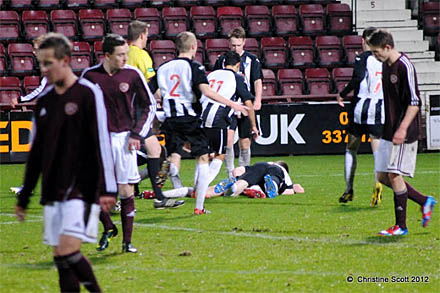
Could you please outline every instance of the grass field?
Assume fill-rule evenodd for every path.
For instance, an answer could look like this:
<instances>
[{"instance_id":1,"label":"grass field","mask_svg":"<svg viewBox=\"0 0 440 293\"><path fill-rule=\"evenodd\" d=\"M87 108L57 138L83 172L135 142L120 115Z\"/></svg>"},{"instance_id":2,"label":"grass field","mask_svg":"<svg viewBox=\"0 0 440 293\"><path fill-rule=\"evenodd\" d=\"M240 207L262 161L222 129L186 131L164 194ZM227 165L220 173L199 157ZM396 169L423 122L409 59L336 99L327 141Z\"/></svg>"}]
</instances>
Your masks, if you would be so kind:
<instances>
[{"instance_id":1,"label":"grass field","mask_svg":"<svg viewBox=\"0 0 440 293\"><path fill-rule=\"evenodd\" d=\"M189 198L183 208L171 210L154 210L150 200L136 200L136 213L133 243L140 251L137 255L120 253L120 235L105 252L97 253L94 245L86 244L82 250L92 263L103 292L277 292L284 291L307 292L440 292L440 223L439 204L434 211L433 220L427 228L421 228L421 215L418 205L408 201L408 236L399 238L384 238L376 236L378 231L394 224L394 216L392 192L385 188L383 204L377 208L370 208L369 203L373 180L373 161L371 155L359 155L354 201L346 205L339 204L337 200L344 190L343 167L343 155L335 156L297 156L283 157L291 166L294 182L302 184L307 193L290 196L280 196L274 199L216 198L206 200L206 207L213 212L209 215L193 216L194 200ZM18 223L13 215L15 198L7 189L21 183L24 165L0 165L0 292L54 292L58 290L57 275L49 247L42 245L42 210L38 203L39 192L33 196L26 223ZM440 157L438 153L418 154L416 177L408 181L421 192L431 194L438 200L440 196ZM182 170L184 184L191 185L195 161L184 160ZM360 282L363 277L388 279L381 282ZM280 158L253 158L253 160L276 160ZM120 226L119 216L113 216L114 221ZM393 276L404 282L394 282ZM354 282L346 282L351 275ZM141 186L147 189L147 182ZM168 181L165 188L171 188Z\"/></svg>"}]
</instances>

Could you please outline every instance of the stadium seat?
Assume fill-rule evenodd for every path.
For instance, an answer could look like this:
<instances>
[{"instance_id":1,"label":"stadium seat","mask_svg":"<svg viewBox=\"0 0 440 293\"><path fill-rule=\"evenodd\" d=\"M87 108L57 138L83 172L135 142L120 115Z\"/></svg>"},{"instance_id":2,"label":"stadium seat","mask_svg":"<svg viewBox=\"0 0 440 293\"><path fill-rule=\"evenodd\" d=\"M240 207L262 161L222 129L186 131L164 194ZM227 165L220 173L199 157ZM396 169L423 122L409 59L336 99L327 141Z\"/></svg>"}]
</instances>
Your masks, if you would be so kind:
<instances>
[{"instance_id":1,"label":"stadium seat","mask_svg":"<svg viewBox=\"0 0 440 293\"><path fill-rule=\"evenodd\" d=\"M304 92L303 77L301 71L298 69L280 69L277 74L277 78L279 82L280 88L280 94L285 95L302 95Z\"/></svg>"},{"instance_id":2,"label":"stadium seat","mask_svg":"<svg viewBox=\"0 0 440 293\"><path fill-rule=\"evenodd\" d=\"M226 39L207 39L205 43L205 48L207 56L207 64L208 70L212 70L213 67L218 57L223 54L230 49L229 46L229 41Z\"/></svg>"},{"instance_id":3,"label":"stadium seat","mask_svg":"<svg viewBox=\"0 0 440 293\"><path fill-rule=\"evenodd\" d=\"M272 20L271 19L270 12L267 6L259 5L251 5L245 7L245 16L247 20L248 28L247 33L250 37L263 36L271 36L271 24Z\"/></svg>"},{"instance_id":4,"label":"stadium seat","mask_svg":"<svg viewBox=\"0 0 440 293\"><path fill-rule=\"evenodd\" d=\"M48 24L48 17L46 12L42 10L25 10L22 14L22 20L24 28L25 37L27 40L31 40L43 34L45 34L49 31Z\"/></svg>"},{"instance_id":5,"label":"stadium seat","mask_svg":"<svg viewBox=\"0 0 440 293\"><path fill-rule=\"evenodd\" d=\"M361 36L353 35L342 36L342 43L345 57L345 61L346 65L353 66L355 61L355 57L359 55L363 52L362 42L362 38Z\"/></svg>"},{"instance_id":6,"label":"stadium seat","mask_svg":"<svg viewBox=\"0 0 440 293\"><path fill-rule=\"evenodd\" d=\"M199 4L199 0L175 0L175 5L177 6L184 7L197 6Z\"/></svg>"},{"instance_id":7,"label":"stadium seat","mask_svg":"<svg viewBox=\"0 0 440 293\"><path fill-rule=\"evenodd\" d=\"M327 5L326 9L327 13L327 18L328 32L329 34L342 35L350 34L352 31L352 13L348 4L342 3L344 4L336 3L332 3Z\"/></svg>"},{"instance_id":8,"label":"stadium seat","mask_svg":"<svg viewBox=\"0 0 440 293\"><path fill-rule=\"evenodd\" d=\"M128 27L130 23L132 20L132 15L129 9L123 8L121 9L108 9L106 13L106 16L110 32L118 34L126 38L128 34Z\"/></svg>"},{"instance_id":9,"label":"stadium seat","mask_svg":"<svg viewBox=\"0 0 440 293\"><path fill-rule=\"evenodd\" d=\"M337 36L332 36L326 35L328 36L317 36L315 40L315 45L317 53L318 62L321 67L334 67L342 65L342 51L340 41Z\"/></svg>"},{"instance_id":10,"label":"stadium seat","mask_svg":"<svg viewBox=\"0 0 440 293\"><path fill-rule=\"evenodd\" d=\"M77 25L76 16L73 10L52 10L50 13L50 17L52 24L53 29L55 32L64 34L67 37L73 39L77 39Z\"/></svg>"},{"instance_id":11,"label":"stadium seat","mask_svg":"<svg viewBox=\"0 0 440 293\"><path fill-rule=\"evenodd\" d=\"M173 5L174 0L151 0L149 4L150 4L150 6L159 8L168 7L172 5Z\"/></svg>"},{"instance_id":12,"label":"stadium seat","mask_svg":"<svg viewBox=\"0 0 440 293\"><path fill-rule=\"evenodd\" d=\"M75 74L80 75L84 69L90 67L91 65L91 49L89 43L85 42L73 42L72 47L72 55L70 63L72 69Z\"/></svg>"},{"instance_id":13,"label":"stadium seat","mask_svg":"<svg viewBox=\"0 0 440 293\"><path fill-rule=\"evenodd\" d=\"M148 26L148 38L151 39L156 39L160 37L161 35L161 20L159 12L157 8L136 8L134 11L134 18L137 20L146 22Z\"/></svg>"},{"instance_id":14,"label":"stadium seat","mask_svg":"<svg viewBox=\"0 0 440 293\"><path fill-rule=\"evenodd\" d=\"M174 58L175 58L176 53L176 49L173 41L169 40L152 40L150 43L150 52L152 53L153 63L156 70L161 64Z\"/></svg>"},{"instance_id":15,"label":"stadium seat","mask_svg":"<svg viewBox=\"0 0 440 293\"><path fill-rule=\"evenodd\" d=\"M78 17L82 30L82 35L83 39L88 40L95 40L102 39L105 33L105 29L104 16L103 12L99 9L80 9L79 12Z\"/></svg>"},{"instance_id":16,"label":"stadium seat","mask_svg":"<svg viewBox=\"0 0 440 293\"><path fill-rule=\"evenodd\" d=\"M33 4L33 0L10 0L10 1L9 5L11 9L15 10L19 10L32 9Z\"/></svg>"},{"instance_id":17,"label":"stadium seat","mask_svg":"<svg viewBox=\"0 0 440 293\"><path fill-rule=\"evenodd\" d=\"M255 38L246 38L245 44L244 47L245 50L248 51L259 58L260 58L260 48L258 42Z\"/></svg>"},{"instance_id":18,"label":"stadium seat","mask_svg":"<svg viewBox=\"0 0 440 293\"><path fill-rule=\"evenodd\" d=\"M295 35L299 33L298 26L298 19L297 12L295 6L291 5L278 5L272 7L272 13L274 21L275 31L276 36L288 36Z\"/></svg>"},{"instance_id":19,"label":"stadium seat","mask_svg":"<svg viewBox=\"0 0 440 293\"><path fill-rule=\"evenodd\" d=\"M162 11L162 16L164 23L164 33L167 38L172 38L176 37L179 33L187 30L188 26L187 13L184 7L164 7Z\"/></svg>"},{"instance_id":20,"label":"stadium seat","mask_svg":"<svg viewBox=\"0 0 440 293\"><path fill-rule=\"evenodd\" d=\"M93 4L95 8L104 9L109 9L114 8L118 6L118 1L114 0L93 0Z\"/></svg>"},{"instance_id":21,"label":"stadium seat","mask_svg":"<svg viewBox=\"0 0 440 293\"><path fill-rule=\"evenodd\" d=\"M201 4L204 6L210 6L215 7L220 6L224 6L226 1L222 0L201 0Z\"/></svg>"},{"instance_id":22,"label":"stadium seat","mask_svg":"<svg viewBox=\"0 0 440 293\"><path fill-rule=\"evenodd\" d=\"M66 3L68 9L71 9L76 10L89 8L89 0L67 0Z\"/></svg>"},{"instance_id":23,"label":"stadium seat","mask_svg":"<svg viewBox=\"0 0 440 293\"><path fill-rule=\"evenodd\" d=\"M17 76L32 75L34 68L34 63L33 48L31 44L27 43L12 43L8 45L8 52L11 68L11 74Z\"/></svg>"},{"instance_id":24,"label":"stadium seat","mask_svg":"<svg viewBox=\"0 0 440 293\"><path fill-rule=\"evenodd\" d=\"M17 12L15 11L1 11L0 9L0 41L4 42L17 40L19 38L20 34L19 16Z\"/></svg>"},{"instance_id":25,"label":"stadium seat","mask_svg":"<svg viewBox=\"0 0 440 293\"><path fill-rule=\"evenodd\" d=\"M0 77L0 103L9 103L12 98L19 98L21 94L20 83L19 79L16 77Z\"/></svg>"},{"instance_id":26,"label":"stadium seat","mask_svg":"<svg viewBox=\"0 0 440 293\"><path fill-rule=\"evenodd\" d=\"M253 0L230 0L230 4L234 6L242 6L242 7L244 6L253 4Z\"/></svg>"},{"instance_id":27,"label":"stadium seat","mask_svg":"<svg viewBox=\"0 0 440 293\"><path fill-rule=\"evenodd\" d=\"M217 17L219 22L220 28L220 35L224 37L228 36L229 33L235 28L241 26L243 26L243 13L241 9L242 8L236 7L226 6L224 7L219 7L217 10Z\"/></svg>"},{"instance_id":28,"label":"stadium seat","mask_svg":"<svg viewBox=\"0 0 440 293\"><path fill-rule=\"evenodd\" d=\"M60 0L39 0L38 3L37 7L41 9L44 9L51 10L60 8L62 5L61 3L60 5Z\"/></svg>"},{"instance_id":29,"label":"stadium seat","mask_svg":"<svg viewBox=\"0 0 440 293\"><path fill-rule=\"evenodd\" d=\"M0 75L3 75L7 73L7 66L6 51L4 46L1 42L0 44Z\"/></svg>"},{"instance_id":30,"label":"stadium seat","mask_svg":"<svg viewBox=\"0 0 440 293\"><path fill-rule=\"evenodd\" d=\"M309 94L314 95L326 95L330 94L331 90L330 77L329 72L327 68L307 68L305 71L305 80L307 84L308 88Z\"/></svg>"},{"instance_id":31,"label":"stadium seat","mask_svg":"<svg viewBox=\"0 0 440 293\"><path fill-rule=\"evenodd\" d=\"M283 38L279 37L271 37L267 38L262 38L260 43L261 43L262 58L264 61L264 67L274 69L282 68L286 67L287 60L287 56L286 43Z\"/></svg>"},{"instance_id":32,"label":"stadium seat","mask_svg":"<svg viewBox=\"0 0 440 293\"><path fill-rule=\"evenodd\" d=\"M353 68L334 68L332 72L332 78L335 85L335 90L336 88L337 93L340 93L346 86L351 79L352 77L353 72Z\"/></svg>"},{"instance_id":33,"label":"stadium seat","mask_svg":"<svg viewBox=\"0 0 440 293\"><path fill-rule=\"evenodd\" d=\"M101 63L101 62L104 57L104 55L102 49L102 41L95 41L93 45L94 55L95 60L95 64Z\"/></svg>"},{"instance_id":34,"label":"stadium seat","mask_svg":"<svg viewBox=\"0 0 440 293\"><path fill-rule=\"evenodd\" d=\"M196 55L195 60L201 64L204 64L204 60L205 54L203 44L201 40L197 39L197 51Z\"/></svg>"},{"instance_id":35,"label":"stadium seat","mask_svg":"<svg viewBox=\"0 0 440 293\"><path fill-rule=\"evenodd\" d=\"M288 45L290 49L292 62L292 66L300 68L310 67L314 67L314 49L313 42L311 38L307 36L298 36L294 37L290 37L288 40Z\"/></svg>"},{"instance_id":36,"label":"stadium seat","mask_svg":"<svg viewBox=\"0 0 440 293\"><path fill-rule=\"evenodd\" d=\"M279 3L283 1L275 0L255 0L257 1L253 1L256 2L258 4L263 5L267 5L265 6L269 5L270 6L279 4Z\"/></svg>"},{"instance_id":37,"label":"stadium seat","mask_svg":"<svg viewBox=\"0 0 440 293\"><path fill-rule=\"evenodd\" d=\"M25 93L26 95L30 93L38 87L39 87L40 83L40 76L25 76L23 80L24 95Z\"/></svg>"},{"instance_id":38,"label":"stadium seat","mask_svg":"<svg viewBox=\"0 0 440 293\"><path fill-rule=\"evenodd\" d=\"M299 15L301 20L302 26L302 30L304 35L320 35L324 34L324 10L321 4L305 4L304 5L300 5L299 10Z\"/></svg>"},{"instance_id":39,"label":"stadium seat","mask_svg":"<svg viewBox=\"0 0 440 293\"><path fill-rule=\"evenodd\" d=\"M147 0L121 0L121 6L124 8L139 8L147 6Z\"/></svg>"},{"instance_id":40,"label":"stadium seat","mask_svg":"<svg viewBox=\"0 0 440 293\"><path fill-rule=\"evenodd\" d=\"M423 4L422 5L422 10L421 12L423 20L423 28L425 35L434 36L436 36L440 31L440 2L436 1L434 2L430 2L420 3L420 1L419 0L419 5Z\"/></svg>"},{"instance_id":41,"label":"stadium seat","mask_svg":"<svg viewBox=\"0 0 440 293\"><path fill-rule=\"evenodd\" d=\"M262 96L272 96L276 95L277 88L276 83L275 75L273 71L270 69L263 69L263 89Z\"/></svg>"},{"instance_id":42,"label":"stadium seat","mask_svg":"<svg viewBox=\"0 0 440 293\"><path fill-rule=\"evenodd\" d=\"M214 38L216 34L216 17L214 8L209 6L194 6L190 8L190 18L192 22L193 31L198 38Z\"/></svg>"}]
</instances>

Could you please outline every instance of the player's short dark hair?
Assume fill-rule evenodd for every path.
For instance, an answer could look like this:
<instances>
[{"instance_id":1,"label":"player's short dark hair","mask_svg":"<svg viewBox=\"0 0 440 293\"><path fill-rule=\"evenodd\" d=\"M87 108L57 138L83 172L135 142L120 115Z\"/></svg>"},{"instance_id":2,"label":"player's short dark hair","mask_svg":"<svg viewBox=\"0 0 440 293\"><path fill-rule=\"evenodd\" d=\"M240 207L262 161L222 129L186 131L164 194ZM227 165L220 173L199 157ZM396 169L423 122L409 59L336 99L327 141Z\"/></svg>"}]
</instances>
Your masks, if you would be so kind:
<instances>
[{"instance_id":1,"label":"player's short dark hair","mask_svg":"<svg viewBox=\"0 0 440 293\"><path fill-rule=\"evenodd\" d=\"M246 37L246 33L243 27L235 27L228 35L228 39L235 38L241 39L245 39Z\"/></svg>"},{"instance_id":2,"label":"player's short dark hair","mask_svg":"<svg viewBox=\"0 0 440 293\"><path fill-rule=\"evenodd\" d=\"M283 167L287 172L288 174L289 172L289 167L287 163L285 161L279 160L280 161L276 161L275 163Z\"/></svg>"},{"instance_id":3,"label":"player's short dark hair","mask_svg":"<svg viewBox=\"0 0 440 293\"><path fill-rule=\"evenodd\" d=\"M225 57L224 66L226 66L230 65L235 66L236 64L241 62L241 58L239 54L233 51L227 51L224 55Z\"/></svg>"},{"instance_id":4,"label":"player's short dark hair","mask_svg":"<svg viewBox=\"0 0 440 293\"><path fill-rule=\"evenodd\" d=\"M175 41L176 48L179 53L185 53L190 51L192 43L193 40L197 41L196 37L193 32L185 31L178 34Z\"/></svg>"},{"instance_id":5,"label":"player's short dark hair","mask_svg":"<svg viewBox=\"0 0 440 293\"><path fill-rule=\"evenodd\" d=\"M362 34L362 38L365 40L366 40L378 29L375 27L367 27L369 28L365 28Z\"/></svg>"},{"instance_id":6,"label":"player's short dark hair","mask_svg":"<svg viewBox=\"0 0 440 293\"><path fill-rule=\"evenodd\" d=\"M144 34L148 28L148 24L144 22L136 20L130 23L128 27L128 40L132 42L137 40L143 32Z\"/></svg>"},{"instance_id":7,"label":"player's short dark hair","mask_svg":"<svg viewBox=\"0 0 440 293\"><path fill-rule=\"evenodd\" d=\"M121 36L117 34L108 34L104 37L103 42L102 49L104 54L108 52L109 54L113 54L115 50L115 47L124 45L126 43L125 39Z\"/></svg>"},{"instance_id":8,"label":"player's short dark hair","mask_svg":"<svg viewBox=\"0 0 440 293\"><path fill-rule=\"evenodd\" d=\"M391 33L385 30L377 30L368 38L367 42L370 47L376 47L385 48L386 45L388 45L392 48L394 48L394 42L393 37Z\"/></svg>"},{"instance_id":9,"label":"player's short dark hair","mask_svg":"<svg viewBox=\"0 0 440 293\"><path fill-rule=\"evenodd\" d=\"M45 49L54 49L54 57L59 60L63 59L66 56L71 57L72 49L72 45L68 38L61 34L57 33L51 33L51 34L44 38L42 42L39 47L40 50Z\"/></svg>"}]
</instances>

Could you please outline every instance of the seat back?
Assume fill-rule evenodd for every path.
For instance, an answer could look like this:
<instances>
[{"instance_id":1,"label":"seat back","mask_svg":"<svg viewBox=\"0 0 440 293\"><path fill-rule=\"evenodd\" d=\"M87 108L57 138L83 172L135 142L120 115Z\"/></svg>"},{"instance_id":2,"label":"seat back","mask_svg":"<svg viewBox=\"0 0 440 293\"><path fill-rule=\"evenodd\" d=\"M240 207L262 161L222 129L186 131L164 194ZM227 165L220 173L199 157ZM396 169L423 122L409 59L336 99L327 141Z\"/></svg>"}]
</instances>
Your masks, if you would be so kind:
<instances>
[{"instance_id":1,"label":"seat back","mask_svg":"<svg viewBox=\"0 0 440 293\"><path fill-rule=\"evenodd\" d=\"M326 95L330 94L331 90L330 77L329 72L327 68L307 68L305 72L305 79L308 86L309 94L314 95Z\"/></svg>"},{"instance_id":2,"label":"seat back","mask_svg":"<svg viewBox=\"0 0 440 293\"><path fill-rule=\"evenodd\" d=\"M10 8L14 10L18 10L31 9L33 5L33 1L31 0L10 0Z\"/></svg>"},{"instance_id":3,"label":"seat back","mask_svg":"<svg viewBox=\"0 0 440 293\"><path fill-rule=\"evenodd\" d=\"M114 33L118 34L124 37L127 37L128 33L128 27L132 19L132 16L130 10L126 8L121 8L123 9L108 9L106 13L107 15L107 19L110 31Z\"/></svg>"},{"instance_id":4,"label":"seat back","mask_svg":"<svg viewBox=\"0 0 440 293\"><path fill-rule=\"evenodd\" d=\"M332 72L332 78L334 82L335 86L336 89L338 93L342 91L346 86L351 79L352 77L353 72L353 68L334 68Z\"/></svg>"},{"instance_id":5,"label":"seat back","mask_svg":"<svg viewBox=\"0 0 440 293\"><path fill-rule=\"evenodd\" d=\"M34 63L33 48L31 44L27 43L12 43L8 45L8 51L11 67L11 74L17 76L32 75L34 68Z\"/></svg>"},{"instance_id":6,"label":"seat back","mask_svg":"<svg viewBox=\"0 0 440 293\"><path fill-rule=\"evenodd\" d=\"M299 12L302 24L303 34L306 35L320 35L324 34L325 21L324 15L324 11L322 5L318 4L304 4L300 5Z\"/></svg>"},{"instance_id":7,"label":"seat back","mask_svg":"<svg viewBox=\"0 0 440 293\"><path fill-rule=\"evenodd\" d=\"M198 38L211 38L215 37L216 31L217 30L216 21L215 11L213 7L207 6L194 6L190 8L190 18L192 21L192 26L194 32Z\"/></svg>"},{"instance_id":8,"label":"seat back","mask_svg":"<svg viewBox=\"0 0 440 293\"><path fill-rule=\"evenodd\" d=\"M438 2L428 2L422 3L423 26L424 34L432 36L436 36L440 31L440 2L436 1Z\"/></svg>"},{"instance_id":9,"label":"seat back","mask_svg":"<svg viewBox=\"0 0 440 293\"><path fill-rule=\"evenodd\" d=\"M9 77L0 77L0 103L10 103L11 99L14 98L18 99L19 98L21 94L20 83L18 78L17 77L13 77L7 76Z\"/></svg>"},{"instance_id":10,"label":"seat back","mask_svg":"<svg viewBox=\"0 0 440 293\"><path fill-rule=\"evenodd\" d=\"M208 70L212 70L218 57L225 53L225 52L229 50L229 41L226 39L207 39L205 45L206 52L207 56L208 66Z\"/></svg>"},{"instance_id":11,"label":"seat back","mask_svg":"<svg viewBox=\"0 0 440 293\"><path fill-rule=\"evenodd\" d=\"M276 95L277 88L276 83L275 75L273 71L270 69L263 69L263 91L262 96L272 96Z\"/></svg>"},{"instance_id":12,"label":"seat back","mask_svg":"<svg viewBox=\"0 0 440 293\"><path fill-rule=\"evenodd\" d=\"M195 6L199 4L199 1L197 0L175 0L175 2L176 6L183 7L190 7Z\"/></svg>"},{"instance_id":13,"label":"seat back","mask_svg":"<svg viewBox=\"0 0 440 293\"><path fill-rule=\"evenodd\" d=\"M342 43L346 60L345 61L347 65L354 65L355 59L356 56L360 55L363 51L362 42L362 38L361 36L353 35L349 35L347 36L343 36L342 39Z\"/></svg>"},{"instance_id":14,"label":"seat back","mask_svg":"<svg viewBox=\"0 0 440 293\"><path fill-rule=\"evenodd\" d=\"M118 1L114 0L94 0L94 7L102 9L109 9L114 8L118 6Z\"/></svg>"},{"instance_id":15,"label":"seat back","mask_svg":"<svg viewBox=\"0 0 440 293\"><path fill-rule=\"evenodd\" d=\"M267 36L271 35L271 22L272 22L269 10L267 6L254 5L250 5L245 7L245 16L247 20L248 28L247 34L252 37L259 36Z\"/></svg>"},{"instance_id":16,"label":"seat back","mask_svg":"<svg viewBox=\"0 0 440 293\"><path fill-rule=\"evenodd\" d=\"M328 32L331 34L336 34L341 35L348 34L352 32L352 14L349 5L344 3L343 4L339 3L331 3L326 6L327 16Z\"/></svg>"},{"instance_id":17,"label":"seat back","mask_svg":"<svg viewBox=\"0 0 440 293\"><path fill-rule=\"evenodd\" d=\"M217 16L219 23L220 27L220 35L225 37L226 36L235 28L241 26L243 26L243 13L240 7L225 6L227 7L219 7L217 10Z\"/></svg>"},{"instance_id":18,"label":"seat back","mask_svg":"<svg viewBox=\"0 0 440 293\"><path fill-rule=\"evenodd\" d=\"M314 58L315 52L314 54L315 48L314 50L313 42L311 38L307 36L299 36L297 37L290 37L288 40L288 45L290 49L291 55L291 60L292 66L300 68L309 67L314 66Z\"/></svg>"},{"instance_id":19,"label":"seat back","mask_svg":"<svg viewBox=\"0 0 440 293\"><path fill-rule=\"evenodd\" d=\"M104 57L103 51L102 48L102 41L95 41L93 47L94 53L95 63L101 63Z\"/></svg>"},{"instance_id":20,"label":"seat back","mask_svg":"<svg viewBox=\"0 0 440 293\"><path fill-rule=\"evenodd\" d=\"M202 41L199 39L197 39L197 50L196 54L195 61L199 62L200 64L204 64L205 52Z\"/></svg>"},{"instance_id":21,"label":"seat back","mask_svg":"<svg viewBox=\"0 0 440 293\"><path fill-rule=\"evenodd\" d=\"M42 10L25 10L22 14L22 20L23 22L25 35L27 40L31 40L39 36L48 32L48 17L46 11Z\"/></svg>"},{"instance_id":22,"label":"seat back","mask_svg":"<svg viewBox=\"0 0 440 293\"><path fill-rule=\"evenodd\" d=\"M168 38L175 38L179 33L187 30L188 28L187 13L184 7L164 7L162 11L162 17L164 22L164 26L165 34Z\"/></svg>"},{"instance_id":23,"label":"seat back","mask_svg":"<svg viewBox=\"0 0 440 293\"><path fill-rule=\"evenodd\" d=\"M70 63L72 69L75 74L79 75L85 69L91 66L91 49L89 43L85 42L73 42L72 47L72 57Z\"/></svg>"},{"instance_id":24,"label":"seat back","mask_svg":"<svg viewBox=\"0 0 440 293\"><path fill-rule=\"evenodd\" d=\"M40 83L40 76L25 76L23 80L23 87L26 95L30 93L38 87L39 87Z\"/></svg>"},{"instance_id":25,"label":"seat back","mask_svg":"<svg viewBox=\"0 0 440 293\"><path fill-rule=\"evenodd\" d=\"M298 17L297 12L295 6L291 5L277 5L272 7L272 12L274 23L275 34L279 36L288 36L295 35L299 33L298 28Z\"/></svg>"},{"instance_id":26,"label":"seat back","mask_svg":"<svg viewBox=\"0 0 440 293\"><path fill-rule=\"evenodd\" d=\"M95 40L102 39L105 33L105 27L104 16L103 12L99 9L81 9L79 12L78 17L82 30L83 35L83 39L90 40Z\"/></svg>"},{"instance_id":27,"label":"seat back","mask_svg":"<svg viewBox=\"0 0 440 293\"><path fill-rule=\"evenodd\" d=\"M6 51L4 46L1 42L0 45L0 75L2 75L6 73L7 71L7 66Z\"/></svg>"},{"instance_id":28,"label":"seat back","mask_svg":"<svg viewBox=\"0 0 440 293\"><path fill-rule=\"evenodd\" d=\"M331 67L340 66L342 63L342 52L339 38L336 36L317 36L315 40L316 43L316 47L318 55L319 63L321 67Z\"/></svg>"},{"instance_id":29,"label":"seat back","mask_svg":"<svg viewBox=\"0 0 440 293\"><path fill-rule=\"evenodd\" d=\"M148 26L148 38L151 39L156 39L160 37L161 35L161 20L159 12L157 8L136 8L134 11L134 18L138 20L146 22Z\"/></svg>"},{"instance_id":30,"label":"seat back","mask_svg":"<svg viewBox=\"0 0 440 293\"><path fill-rule=\"evenodd\" d=\"M73 10L52 10L50 13L50 18L55 32L60 33L64 35L69 38L75 38L77 35L77 25L76 16Z\"/></svg>"},{"instance_id":31,"label":"seat back","mask_svg":"<svg viewBox=\"0 0 440 293\"><path fill-rule=\"evenodd\" d=\"M162 64L174 58L176 54L176 50L174 42L170 40L152 40L150 43L150 52L152 53L152 57L154 64L155 69L156 69Z\"/></svg>"},{"instance_id":32,"label":"seat back","mask_svg":"<svg viewBox=\"0 0 440 293\"><path fill-rule=\"evenodd\" d=\"M248 51L259 58L260 58L260 48L258 42L255 38L246 38L245 44L244 47L245 50Z\"/></svg>"},{"instance_id":33,"label":"seat back","mask_svg":"<svg viewBox=\"0 0 440 293\"><path fill-rule=\"evenodd\" d=\"M147 3L146 2L148 1L144 0L121 0L121 6L125 8L138 8L145 7Z\"/></svg>"},{"instance_id":34,"label":"seat back","mask_svg":"<svg viewBox=\"0 0 440 293\"><path fill-rule=\"evenodd\" d=\"M280 93L283 95L302 95L304 90L303 81L303 77L301 71L298 69L280 69L277 73L277 78L279 82L280 86Z\"/></svg>"},{"instance_id":35,"label":"seat back","mask_svg":"<svg viewBox=\"0 0 440 293\"><path fill-rule=\"evenodd\" d=\"M60 1L61 0L39 0L38 2L38 6L39 8L48 9L50 10L59 8L61 6Z\"/></svg>"},{"instance_id":36,"label":"seat back","mask_svg":"<svg viewBox=\"0 0 440 293\"><path fill-rule=\"evenodd\" d=\"M68 8L73 10L77 10L82 9L90 7L89 6L88 0L68 0L66 1L67 7Z\"/></svg>"},{"instance_id":37,"label":"seat back","mask_svg":"<svg viewBox=\"0 0 440 293\"><path fill-rule=\"evenodd\" d=\"M6 11L0 10L0 41L5 42L10 41L14 41L19 38L20 34L19 17L18 13L15 11Z\"/></svg>"},{"instance_id":38,"label":"seat back","mask_svg":"<svg viewBox=\"0 0 440 293\"><path fill-rule=\"evenodd\" d=\"M262 55L264 62L265 67L270 68L276 69L277 68L281 68L285 67L287 59L286 43L283 38L279 37L272 37L268 38L261 38L261 45Z\"/></svg>"}]
</instances>

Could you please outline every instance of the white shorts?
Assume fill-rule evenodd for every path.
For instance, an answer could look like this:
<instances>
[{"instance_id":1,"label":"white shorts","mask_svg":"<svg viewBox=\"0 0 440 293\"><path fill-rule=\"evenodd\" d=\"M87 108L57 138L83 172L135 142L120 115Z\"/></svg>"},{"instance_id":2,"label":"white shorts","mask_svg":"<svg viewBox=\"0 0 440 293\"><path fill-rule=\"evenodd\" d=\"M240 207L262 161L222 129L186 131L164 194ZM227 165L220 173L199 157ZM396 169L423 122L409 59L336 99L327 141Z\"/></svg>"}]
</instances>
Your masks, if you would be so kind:
<instances>
[{"instance_id":1,"label":"white shorts","mask_svg":"<svg viewBox=\"0 0 440 293\"><path fill-rule=\"evenodd\" d=\"M140 177L137 164L137 159L136 150L129 150L128 145L128 141L130 133L126 132L117 133L111 132L111 138L112 150L116 173L117 183L120 184L134 184L140 182Z\"/></svg>"},{"instance_id":2,"label":"white shorts","mask_svg":"<svg viewBox=\"0 0 440 293\"><path fill-rule=\"evenodd\" d=\"M379 146L377 153L375 168L377 172L396 173L405 176L414 177L416 162L418 143L417 141L411 143L398 145L394 145L391 141L380 139Z\"/></svg>"},{"instance_id":3,"label":"white shorts","mask_svg":"<svg viewBox=\"0 0 440 293\"><path fill-rule=\"evenodd\" d=\"M89 209L87 208L88 204L78 198L61 202L53 202L44 206L44 228L43 243L48 245L55 246L59 246L59 239L61 235L68 235L80 239L84 242L89 242L96 243L98 234L100 206L96 204L92 204Z\"/></svg>"}]
</instances>

